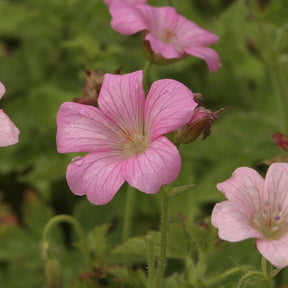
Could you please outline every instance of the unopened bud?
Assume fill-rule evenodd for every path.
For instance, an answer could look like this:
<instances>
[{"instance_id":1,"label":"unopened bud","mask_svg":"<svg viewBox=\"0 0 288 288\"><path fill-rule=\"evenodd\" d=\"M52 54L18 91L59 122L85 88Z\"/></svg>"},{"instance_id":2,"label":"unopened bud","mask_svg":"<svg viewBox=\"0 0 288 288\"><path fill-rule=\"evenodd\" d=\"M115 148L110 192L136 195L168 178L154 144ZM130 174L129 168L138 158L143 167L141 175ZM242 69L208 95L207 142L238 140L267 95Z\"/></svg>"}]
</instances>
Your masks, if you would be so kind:
<instances>
[{"instance_id":1,"label":"unopened bud","mask_svg":"<svg viewBox=\"0 0 288 288\"><path fill-rule=\"evenodd\" d=\"M98 98L102 85L104 77L104 73L101 71L92 71L86 70L85 73L85 83L83 91L83 97L81 98L74 98L73 101L74 102L87 105L98 106Z\"/></svg>"},{"instance_id":2,"label":"unopened bud","mask_svg":"<svg viewBox=\"0 0 288 288\"><path fill-rule=\"evenodd\" d=\"M288 135L283 134L279 132L275 132L277 133L273 133L271 136L278 148L279 148L283 151L287 151L288 149Z\"/></svg>"},{"instance_id":3,"label":"unopened bud","mask_svg":"<svg viewBox=\"0 0 288 288\"><path fill-rule=\"evenodd\" d=\"M180 144L188 144L194 141L203 133L203 139L210 135L211 131L211 125L215 122L219 115L224 109L222 108L216 112L212 112L212 111L207 109L202 106L198 106L195 110L193 115L189 123L182 127L172 133L169 138L175 143Z\"/></svg>"}]
</instances>

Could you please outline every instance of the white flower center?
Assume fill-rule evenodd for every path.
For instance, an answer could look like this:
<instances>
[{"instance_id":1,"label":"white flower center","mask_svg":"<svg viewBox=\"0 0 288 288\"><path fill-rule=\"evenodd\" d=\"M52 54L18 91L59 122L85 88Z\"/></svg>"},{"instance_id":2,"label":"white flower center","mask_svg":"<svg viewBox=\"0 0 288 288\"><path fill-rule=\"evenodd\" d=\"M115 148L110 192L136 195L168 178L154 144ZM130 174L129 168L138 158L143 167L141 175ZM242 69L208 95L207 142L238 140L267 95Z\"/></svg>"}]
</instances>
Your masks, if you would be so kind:
<instances>
[{"instance_id":1,"label":"white flower center","mask_svg":"<svg viewBox=\"0 0 288 288\"><path fill-rule=\"evenodd\" d=\"M149 137L145 136L144 133L140 133L139 131L132 131L128 129L130 128L126 128L125 130L121 132L121 139L120 141L122 153L124 154L124 156L130 157L130 156L144 152L148 146L149 142Z\"/></svg>"},{"instance_id":2,"label":"white flower center","mask_svg":"<svg viewBox=\"0 0 288 288\"><path fill-rule=\"evenodd\" d=\"M265 238L270 239L276 239L283 235L288 229L288 225L287 227L288 222L287 211L283 211L281 205L278 205L274 207L271 207L268 202L266 204L253 214L251 222L251 226L261 233Z\"/></svg>"}]
</instances>

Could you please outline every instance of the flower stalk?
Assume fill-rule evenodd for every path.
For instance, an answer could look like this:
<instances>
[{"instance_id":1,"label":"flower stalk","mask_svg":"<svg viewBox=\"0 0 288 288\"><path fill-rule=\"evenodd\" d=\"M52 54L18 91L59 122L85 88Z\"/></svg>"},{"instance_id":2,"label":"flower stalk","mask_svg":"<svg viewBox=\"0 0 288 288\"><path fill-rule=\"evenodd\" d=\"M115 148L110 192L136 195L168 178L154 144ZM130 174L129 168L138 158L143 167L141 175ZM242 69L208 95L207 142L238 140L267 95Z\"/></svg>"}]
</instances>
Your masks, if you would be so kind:
<instances>
[{"instance_id":1,"label":"flower stalk","mask_svg":"<svg viewBox=\"0 0 288 288\"><path fill-rule=\"evenodd\" d=\"M48 222L44 228L43 235L43 246L45 250L49 249L49 236L52 228L62 222L65 222L70 224L75 230L80 240L80 243L83 254L88 258L86 259L90 259L89 255L89 251L87 245L86 246L85 236L84 232L79 222L74 218L68 215L59 215L54 217ZM47 251L44 251L44 257L46 256L45 255Z\"/></svg>"},{"instance_id":2,"label":"flower stalk","mask_svg":"<svg viewBox=\"0 0 288 288\"><path fill-rule=\"evenodd\" d=\"M128 186L126 200L124 217L123 230L122 237L122 241L124 242L130 238L131 232L132 222L135 198L135 193L134 188L129 185Z\"/></svg>"},{"instance_id":3,"label":"flower stalk","mask_svg":"<svg viewBox=\"0 0 288 288\"><path fill-rule=\"evenodd\" d=\"M166 264L167 241L169 218L169 194L166 187L164 187L160 190L161 204L161 218L160 239L160 251L158 259L157 267L156 280L156 288L161 288Z\"/></svg>"}]
</instances>

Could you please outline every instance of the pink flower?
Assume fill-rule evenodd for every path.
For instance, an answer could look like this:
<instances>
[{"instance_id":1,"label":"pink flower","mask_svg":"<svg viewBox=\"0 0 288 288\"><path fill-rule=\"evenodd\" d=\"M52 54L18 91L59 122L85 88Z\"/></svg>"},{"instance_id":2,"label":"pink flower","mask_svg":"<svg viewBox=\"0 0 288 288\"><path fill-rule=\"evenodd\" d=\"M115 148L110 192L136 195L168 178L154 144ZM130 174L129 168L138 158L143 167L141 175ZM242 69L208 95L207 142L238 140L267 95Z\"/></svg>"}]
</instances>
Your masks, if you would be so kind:
<instances>
[{"instance_id":1,"label":"pink flower","mask_svg":"<svg viewBox=\"0 0 288 288\"><path fill-rule=\"evenodd\" d=\"M126 181L132 186L146 193L156 193L162 185L169 184L175 180L179 174L181 163L180 155L176 147L163 135L185 125L190 119L197 104L193 99L193 93L182 84L174 80L167 79L156 81L151 87L146 99L142 85L142 70L130 74L120 75L105 74L98 100L99 108L72 102L66 102L61 105L57 118L57 148L60 153L75 152L88 152L89 154L83 157L77 157L70 163L67 169L67 181L71 191L77 195L82 195L86 194L89 201L94 204L99 205L108 203L114 196L120 188L122 184Z\"/></svg>"},{"instance_id":2,"label":"pink flower","mask_svg":"<svg viewBox=\"0 0 288 288\"><path fill-rule=\"evenodd\" d=\"M224 240L235 242L250 238L257 238L256 245L260 253L270 262L277 267L282 268L288 265L288 163L274 163L268 169L265 180L253 169L246 167L242 167L235 170L231 178L217 185L217 187L229 200L216 204L212 213L212 224L219 229L219 237Z\"/></svg>"},{"instance_id":3,"label":"pink flower","mask_svg":"<svg viewBox=\"0 0 288 288\"><path fill-rule=\"evenodd\" d=\"M1 108L0 111L0 147L2 147L12 145L18 142L19 140L18 141L19 130L6 114L4 112ZM6 90L4 86L0 81L0 99L2 98L6 91Z\"/></svg>"},{"instance_id":4,"label":"pink flower","mask_svg":"<svg viewBox=\"0 0 288 288\"><path fill-rule=\"evenodd\" d=\"M112 2L117 1L121 1L126 2L133 5L141 4L145 4L148 0L104 0L105 4L109 6Z\"/></svg>"},{"instance_id":5,"label":"pink flower","mask_svg":"<svg viewBox=\"0 0 288 288\"><path fill-rule=\"evenodd\" d=\"M147 5L132 5L122 0L112 2L109 8L112 18L111 25L113 29L125 35L131 35L140 31L145 31L145 40L149 42L151 48L154 53L162 55L166 59L174 59L181 58L188 55L192 55L204 59L208 66L210 71L216 71L220 65L220 60L218 54L212 49L207 46L218 41L218 36L208 31L201 28L195 24L177 13L173 7L154 7Z\"/></svg>"}]
</instances>

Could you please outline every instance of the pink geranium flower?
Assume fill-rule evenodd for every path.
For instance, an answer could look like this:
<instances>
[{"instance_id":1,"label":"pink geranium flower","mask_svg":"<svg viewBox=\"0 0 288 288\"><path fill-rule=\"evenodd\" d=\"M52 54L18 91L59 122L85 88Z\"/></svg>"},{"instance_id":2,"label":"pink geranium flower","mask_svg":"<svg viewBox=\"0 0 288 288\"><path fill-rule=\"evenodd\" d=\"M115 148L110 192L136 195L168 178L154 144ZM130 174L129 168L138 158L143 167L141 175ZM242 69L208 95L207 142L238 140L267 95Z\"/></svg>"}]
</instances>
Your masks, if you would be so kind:
<instances>
[{"instance_id":1,"label":"pink geranium flower","mask_svg":"<svg viewBox=\"0 0 288 288\"><path fill-rule=\"evenodd\" d=\"M179 174L181 163L180 155L176 147L163 135L184 125L190 120L197 105L194 101L192 92L182 84L174 80L159 80L152 84L146 100L142 84L142 70L130 74L122 75L105 74L98 100L99 108L72 102L66 102L61 105L57 118L57 148L60 153L75 152L88 152L89 154L83 157L77 157L69 164L66 175L68 184L73 193L80 195L86 194L89 201L97 205L106 204L112 199L123 183L127 181L130 185L146 193L156 193L162 185L169 184L175 180Z\"/></svg>"},{"instance_id":2,"label":"pink geranium flower","mask_svg":"<svg viewBox=\"0 0 288 288\"><path fill-rule=\"evenodd\" d=\"M270 263L277 267L282 268L288 265L288 163L274 163L268 169L265 180L252 168L242 167L235 170L231 178L217 185L217 187L229 200L216 204L212 213L212 224L219 229L219 238L232 242L240 241L249 238L257 238L256 244L259 251Z\"/></svg>"},{"instance_id":3,"label":"pink geranium flower","mask_svg":"<svg viewBox=\"0 0 288 288\"><path fill-rule=\"evenodd\" d=\"M0 111L0 147L2 147L12 145L18 142L19 140L18 141L19 130L6 114L4 112L1 108ZM6 90L4 86L0 81L0 99L2 98L6 91Z\"/></svg>"},{"instance_id":4,"label":"pink geranium flower","mask_svg":"<svg viewBox=\"0 0 288 288\"><path fill-rule=\"evenodd\" d=\"M112 2L117 1L121 1L126 2L133 5L141 4L145 4L148 0L104 0L105 4L109 6Z\"/></svg>"},{"instance_id":5,"label":"pink geranium flower","mask_svg":"<svg viewBox=\"0 0 288 288\"><path fill-rule=\"evenodd\" d=\"M207 46L218 41L218 36L208 31L201 28L195 24L177 13L173 7L154 7L147 5L132 5L122 0L118 0L111 3L109 10L112 17L111 25L113 29L125 35L131 35L140 31L145 31L145 40L148 41L153 52L161 55L167 59L175 59L190 55L202 58L206 61L210 71L216 71L220 65L220 60L218 54L212 49Z\"/></svg>"}]
</instances>

